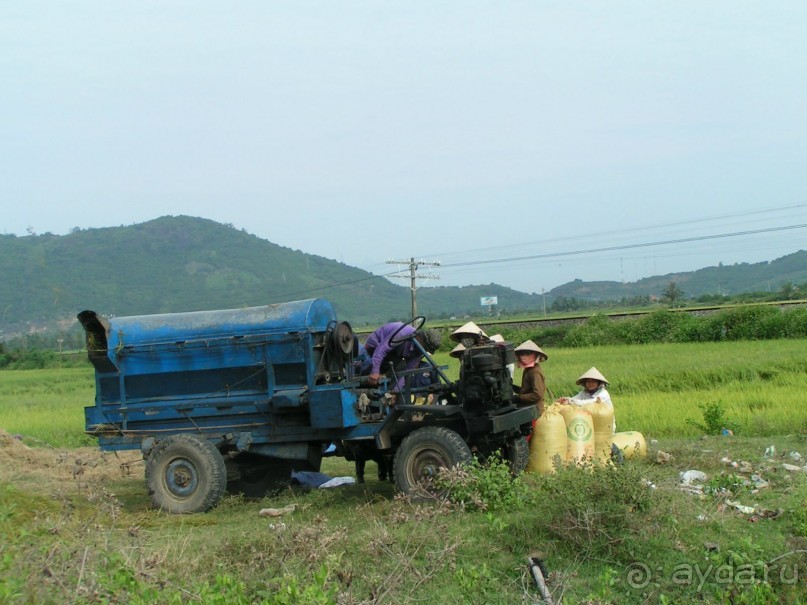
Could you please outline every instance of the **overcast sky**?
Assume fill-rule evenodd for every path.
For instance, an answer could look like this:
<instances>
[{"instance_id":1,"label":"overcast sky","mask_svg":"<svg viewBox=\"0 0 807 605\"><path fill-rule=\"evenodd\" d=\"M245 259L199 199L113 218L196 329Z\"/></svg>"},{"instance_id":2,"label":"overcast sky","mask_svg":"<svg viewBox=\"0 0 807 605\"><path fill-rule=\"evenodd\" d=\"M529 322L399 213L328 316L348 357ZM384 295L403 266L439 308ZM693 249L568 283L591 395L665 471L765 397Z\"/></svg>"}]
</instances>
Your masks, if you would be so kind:
<instances>
[{"instance_id":1,"label":"overcast sky","mask_svg":"<svg viewBox=\"0 0 807 605\"><path fill-rule=\"evenodd\" d=\"M355 1L26 1L0 3L0 233L20 235L141 223L165 215L191 215L227 223L275 243L383 274L397 269L386 261L412 257L443 264L423 286L500 283L527 292L541 292L576 278L632 281L646 276L713 265L770 260L807 247L807 1L680 0L359 2Z\"/></svg>"}]
</instances>

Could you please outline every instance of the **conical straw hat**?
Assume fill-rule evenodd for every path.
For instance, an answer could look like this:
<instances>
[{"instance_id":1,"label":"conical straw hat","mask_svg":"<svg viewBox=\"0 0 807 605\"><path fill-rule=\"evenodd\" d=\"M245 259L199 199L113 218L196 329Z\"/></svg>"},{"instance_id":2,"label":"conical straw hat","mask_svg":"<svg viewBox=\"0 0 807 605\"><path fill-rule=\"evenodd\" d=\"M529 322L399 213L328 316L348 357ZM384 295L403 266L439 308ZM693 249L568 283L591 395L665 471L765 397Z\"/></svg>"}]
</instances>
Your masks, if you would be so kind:
<instances>
[{"instance_id":1,"label":"conical straw hat","mask_svg":"<svg viewBox=\"0 0 807 605\"><path fill-rule=\"evenodd\" d=\"M466 350L465 346L461 344L457 344L449 353L450 356L454 358L458 358L462 356L462 353Z\"/></svg>"},{"instance_id":2,"label":"conical straw hat","mask_svg":"<svg viewBox=\"0 0 807 605\"><path fill-rule=\"evenodd\" d=\"M514 352L518 353L520 351L530 351L538 353L544 360L548 360L548 355L535 343L531 340L527 340L514 349Z\"/></svg>"},{"instance_id":3,"label":"conical straw hat","mask_svg":"<svg viewBox=\"0 0 807 605\"><path fill-rule=\"evenodd\" d=\"M598 371L596 367L592 367L577 379L576 384L581 385L588 379L593 379L601 382L607 385L609 384L606 378Z\"/></svg>"},{"instance_id":4,"label":"conical straw hat","mask_svg":"<svg viewBox=\"0 0 807 605\"><path fill-rule=\"evenodd\" d=\"M480 328L473 322L468 322L462 326L454 331L449 337L456 342L460 342L459 341L463 335L482 336L487 336L484 331Z\"/></svg>"}]
</instances>

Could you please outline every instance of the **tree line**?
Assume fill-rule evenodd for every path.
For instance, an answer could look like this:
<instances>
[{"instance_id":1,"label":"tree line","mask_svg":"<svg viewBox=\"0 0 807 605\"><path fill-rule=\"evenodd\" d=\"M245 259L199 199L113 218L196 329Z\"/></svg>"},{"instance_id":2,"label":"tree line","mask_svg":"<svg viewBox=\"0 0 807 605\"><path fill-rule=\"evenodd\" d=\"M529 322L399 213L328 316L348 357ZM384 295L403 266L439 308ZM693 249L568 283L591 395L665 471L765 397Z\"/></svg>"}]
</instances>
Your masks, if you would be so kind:
<instances>
[{"instance_id":1,"label":"tree line","mask_svg":"<svg viewBox=\"0 0 807 605\"><path fill-rule=\"evenodd\" d=\"M648 295L624 297L617 300L611 299L588 299L569 296L561 296L554 299L550 306L550 311L562 313L579 311L609 309L618 307L623 308L638 308L656 306L663 306L674 308L695 304L719 305L740 304L797 300L807 295L807 282L797 284L788 281L782 284L777 292L750 292L732 295L714 294L704 294L696 297L690 296L675 282L671 281L664 289L658 298Z\"/></svg>"},{"instance_id":2,"label":"tree line","mask_svg":"<svg viewBox=\"0 0 807 605\"><path fill-rule=\"evenodd\" d=\"M772 305L753 304L726 308L716 313L704 316L679 312L669 308L662 308L632 319L613 321L604 313L595 313L583 323L557 326L528 328L504 327L501 334L512 343L530 339L543 345L559 348L619 344L638 344L668 342L710 342L730 340L756 340L786 338L807 338L807 306L798 306L784 310ZM5 343L0 342L0 369L35 369L49 367L77 367L88 363L84 346L84 332L78 329L55 336L34 334ZM445 337L442 349L448 351L452 343Z\"/></svg>"},{"instance_id":3,"label":"tree line","mask_svg":"<svg viewBox=\"0 0 807 605\"><path fill-rule=\"evenodd\" d=\"M557 348L628 344L712 342L744 340L764 340L786 338L807 338L807 305L784 310L772 305L746 305L727 308L712 314L703 316L680 312L667 308L629 319L614 321L604 314L594 314L583 323L550 327L503 331L505 338L514 342L531 339L545 346Z\"/></svg>"}]
</instances>

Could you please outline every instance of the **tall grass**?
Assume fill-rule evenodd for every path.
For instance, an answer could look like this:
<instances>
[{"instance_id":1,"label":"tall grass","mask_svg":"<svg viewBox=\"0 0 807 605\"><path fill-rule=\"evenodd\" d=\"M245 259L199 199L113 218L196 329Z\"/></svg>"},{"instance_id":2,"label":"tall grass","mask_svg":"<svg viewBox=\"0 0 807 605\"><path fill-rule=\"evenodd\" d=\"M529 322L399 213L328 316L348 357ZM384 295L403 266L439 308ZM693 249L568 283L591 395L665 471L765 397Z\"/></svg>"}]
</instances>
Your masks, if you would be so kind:
<instances>
[{"instance_id":1,"label":"tall grass","mask_svg":"<svg viewBox=\"0 0 807 605\"><path fill-rule=\"evenodd\" d=\"M0 466L0 599L0 603L57 605L116 604L278 605L388 603L478 603L488 605L533 602L538 598L525 563L527 555L539 550L552 575L550 585L557 602L572 603L802 603L807 561L801 548L807 532L807 474L781 472L785 452L804 451L804 438L766 435L793 432L805 415L800 397L806 387L805 340L684 345L607 346L571 350L547 348L546 377L555 396L575 393L575 378L594 364L609 378L620 430L635 429L661 438L657 446L674 455L668 464L656 464L654 456L585 472L569 467L552 476L524 475L525 487L503 506L477 512L468 506L416 503L395 496L393 485L368 475L368 483L327 490L288 489L256 502L228 494L211 513L171 516L150 508L141 473L97 480L57 477L51 472L58 459L19 459L16 466ZM92 369L0 371L0 428L59 445L82 443L83 408L94 400ZM753 495L746 489L731 497L764 511L784 511L775 519L754 519L725 506L727 496L697 498L678 489L679 471L697 468L716 480L725 479L723 456L750 461L771 485ZM685 420L700 415L699 403L720 399L741 428L766 437L685 439L663 438L695 431ZM511 478L506 474L480 474L486 494L500 494ZM322 470L333 476L352 475L352 465L343 459L327 458ZM771 583L748 583L736 571L751 564L758 574L771 568ZM653 570L646 586L629 585L634 562ZM265 507L281 508L295 503L296 511L279 518L263 518L258 511ZM456 378L457 362L443 354L437 357ZM699 574L690 583L672 571L684 568ZM781 454L773 461L762 456L772 443ZM781 581L779 563L795 581ZM729 567L736 573L725 579L716 570Z\"/></svg>"},{"instance_id":2,"label":"tall grass","mask_svg":"<svg viewBox=\"0 0 807 605\"><path fill-rule=\"evenodd\" d=\"M0 372L0 427L10 433L22 435L32 445L39 441L58 447L70 447L94 444L93 440L84 434L84 407L93 404L95 383L92 369L88 367L76 368L33 370L10 370Z\"/></svg>"},{"instance_id":3,"label":"tall grass","mask_svg":"<svg viewBox=\"0 0 807 605\"><path fill-rule=\"evenodd\" d=\"M675 344L617 345L568 349L546 349L550 359L542 365L547 381L549 399L572 395L578 391L575 380L591 366L596 366L610 381L609 389L614 403L618 430L636 430L653 437L682 437L699 435L698 430L688 420L701 421L703 405L719 404L740 433L750 436L800 433L807 431L807 414L803 411L802 394L807 392L807 339ZM94 386L92 368L73 368L0 372L0 428L57 446L75 446L93 443L84 433L83 407L94 404ZM458 378L458 362L443 352L436 356L437 363L448 366L448 378ZM520 383L520 369L514 381Z\"/></svg>"},{"instance_id":4,"label":"tall grass","mask_svg":"<svg viewBox=\"0 0 807 605\"><path fill-rule=\"evenodd\" d=\"M542 364L547 383L549 399L576 394L579 388L574 381L591 366L596 366L610 381L609 391L614 403L618 431L635 430L653 436L681 437L698 435L698 431L687 420L702 420L702 405L717 403L724 409L726 417L734 422L739 431L750 436L797 433L807 431L807 416L799 399L807 387L807 339L692 343L666 343L639 345L615 345L557 349L546 348L550 359ZM453 359L440 357L438 361L449 364L449 376L457 377L459 364ZM520 383L520 370L516 371L515 383Z\"/></svg>"}]
</instances>

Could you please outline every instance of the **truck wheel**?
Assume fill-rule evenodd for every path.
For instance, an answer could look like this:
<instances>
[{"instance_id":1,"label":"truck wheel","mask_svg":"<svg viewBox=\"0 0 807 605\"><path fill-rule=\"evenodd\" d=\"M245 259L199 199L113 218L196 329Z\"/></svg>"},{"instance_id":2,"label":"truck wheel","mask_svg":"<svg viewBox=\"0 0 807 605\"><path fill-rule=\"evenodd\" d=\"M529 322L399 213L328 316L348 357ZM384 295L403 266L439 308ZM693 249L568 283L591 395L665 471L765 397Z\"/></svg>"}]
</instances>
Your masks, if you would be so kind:
<instances>
[{"instance_id":1,"label":"truck wheel","mask_svg":"<svg viewBox=\"0 0 807 605\"><path fill-rule=\"evenodd\" d=\"M511 473L515 476L520 474L528 467L530 453L529 448L529 444L524 436L514 439L508 440L504 452L508 461Z\"/></svg>"},{"instance_id":2,"label":"truck wheel","mask_svg":"<svg viewBox=\"0 0 807 605\"><path fill-rule=\"evenodd\" d=\"M444 497L447 490L439 490L431 483L441 468L449 468L459 465L469 464L472 460L472 455L469 447L457 432L441 427L424 427L413 432L404 439L394 458L394 473L396 486L401 491L419 499L432 499Z\"/></svg>"},{"instance_id":3,"label":"truck wheel","mask_svg":"<svg viewBox=\"0 0 807 605\"><path fill-rule=\"evenodd\" d=\"M156 508L177 514L208 511L217 505L226 490L226 472L224 460L215 446L204 438L190 434L175 434L157 444L149 456L146 465L146 480L148 491Z\"/></svg>"}]
</instances>

